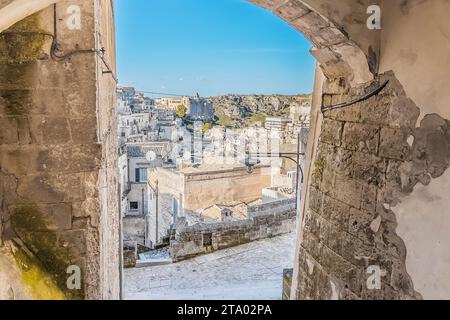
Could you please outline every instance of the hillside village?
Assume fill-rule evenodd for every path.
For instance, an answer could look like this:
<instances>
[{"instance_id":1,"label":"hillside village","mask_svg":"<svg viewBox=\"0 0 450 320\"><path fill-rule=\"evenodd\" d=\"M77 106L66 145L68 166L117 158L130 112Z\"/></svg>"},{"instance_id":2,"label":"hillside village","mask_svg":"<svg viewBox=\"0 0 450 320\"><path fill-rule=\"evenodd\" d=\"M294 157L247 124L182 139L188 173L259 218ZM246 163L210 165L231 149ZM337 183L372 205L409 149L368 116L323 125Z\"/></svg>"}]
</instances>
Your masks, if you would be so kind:
<instances>
[{"instance_id":1,"label":"hillside village","mask_svg":"<svg viewBox=\"0 0 450 320\"><path fill-rule=\"evenodd\" d=\"M213 250L292 231L292 225L287 222L296 216L284 217L283 227L270 233L264 233L245 240L236 235L218 244L213 243L215 234L211 231L211 239L197 248L186 250L190 240L180 240L180 234L192 227L210 228L219 224L236 223L236 234L244 233L252 214L266 210L270 206L272 213L279 209L282 214L295 203L297 168L291 161L277 157L261 157L249 171L247 155L251 152L265 152L296 151L300 140L300 148L304 149L307 141L311 103L309 96L243 96L233 95L203 98L197 94L192 97L175 97L152 99L130 87L118 87L119 132L120 148L119 162L121 194L121 210L123 219L125 258L126 266L131 267L147 262L145 257L153 256L151 252L166 248L166 259L180 260ZM230 123L222 123L225 115ZM195 237L195 231L188 236Z\"/></svg>"}]
</instances>

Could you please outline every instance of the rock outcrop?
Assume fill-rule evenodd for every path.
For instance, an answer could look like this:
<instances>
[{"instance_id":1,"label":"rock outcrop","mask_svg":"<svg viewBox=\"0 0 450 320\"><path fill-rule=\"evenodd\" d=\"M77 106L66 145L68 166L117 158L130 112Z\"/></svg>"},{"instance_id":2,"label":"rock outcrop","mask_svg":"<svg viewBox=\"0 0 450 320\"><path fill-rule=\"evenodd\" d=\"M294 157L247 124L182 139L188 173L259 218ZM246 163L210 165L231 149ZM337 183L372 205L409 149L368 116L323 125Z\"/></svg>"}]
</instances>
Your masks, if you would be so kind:
<instances>
[{"instance_id":1,"label":"rock outcrop","mask_svg":"<svg viewBox=\"0 0 450 320\"><path fill-rule=\"evenodd\" d=\"M228 118L229 122L233 122L229 125L241 125L248 119L256 115L267 116L281 116L289 114L289 108L292 106L300 106L306 103L309 103L311 99L311 95L282 96L278 95L265 96L264 95L226 95L222 96L210 97L208 99L213 105L216 116L220 118L223 117Z\"/></svg>"}]
</instances>

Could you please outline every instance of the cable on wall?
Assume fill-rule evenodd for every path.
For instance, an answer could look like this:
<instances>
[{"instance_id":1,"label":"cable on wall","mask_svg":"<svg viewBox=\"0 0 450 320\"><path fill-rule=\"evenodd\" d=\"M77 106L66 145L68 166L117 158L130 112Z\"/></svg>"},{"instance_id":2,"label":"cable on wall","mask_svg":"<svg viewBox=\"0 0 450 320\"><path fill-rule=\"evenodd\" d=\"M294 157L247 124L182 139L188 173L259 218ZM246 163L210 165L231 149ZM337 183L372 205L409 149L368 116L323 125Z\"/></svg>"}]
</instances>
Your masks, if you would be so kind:
<instances>
[{"instance_id":1,"label":"cable on wall","mask_svg":"<svg viewBox=\"0 0 450 320\"><path fill-rule=\"evenodd\" d=\"M52 59L58 61L65 60L76 54L93 53L97 54L107 69L107 70L102 72L105 74L111 74L116 83L118 82L118 79L105 59L105 55L106 51L103 47L99 50L95 48L87 49L79 49L73 50L67 53L62 55L58 54L57 27L57 15L56 4L54 4L54 26L53 24L54 34L45 34L52 37L52 42L50 54Z\"/></svg>"},{"instance_id":2,"label":"cable on wall","mask_svg":"<svg viewBox=\"0 0 450 320\"><path fill-rule=\"evenodd\" d=\"M389 83L389 79L380 86L371 92L361 97L356 99L349 102L340 103L338 104L324 107L323 105L321 108L321 112L323 113L327 111L344 108L355 104L367 100L372 97L379 94L387 85ZM322 95L322 99L323 101L323 97Z\"/></svg>"}]
</instances>

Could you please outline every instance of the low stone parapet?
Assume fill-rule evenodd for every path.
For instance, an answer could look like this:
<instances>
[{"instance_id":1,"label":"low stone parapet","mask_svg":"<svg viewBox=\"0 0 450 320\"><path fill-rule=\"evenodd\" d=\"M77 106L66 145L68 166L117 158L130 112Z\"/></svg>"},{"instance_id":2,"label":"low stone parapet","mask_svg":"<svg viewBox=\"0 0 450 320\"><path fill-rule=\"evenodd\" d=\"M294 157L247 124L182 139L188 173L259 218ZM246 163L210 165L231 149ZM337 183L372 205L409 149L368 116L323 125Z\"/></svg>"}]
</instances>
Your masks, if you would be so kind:
<instances>
[{"instance_id":1,"label":"low stone parapet","mask_svg":"<svg viewBox=\"0 0 450 320\"><path fill-rule=\"evenodd\" d=\"M209 224L201 223L191 226L187 226L184 219L180 219L176 226L176 231L174 236L170 243L170 249L171 257L174 262L184 260L199 255L235 246L262 239L289 233L295 230L296 224L296 218L295 199L289 199L256 206L248 208L248 219L241 221L224 222Z\"/></svg>"}]
</instances>

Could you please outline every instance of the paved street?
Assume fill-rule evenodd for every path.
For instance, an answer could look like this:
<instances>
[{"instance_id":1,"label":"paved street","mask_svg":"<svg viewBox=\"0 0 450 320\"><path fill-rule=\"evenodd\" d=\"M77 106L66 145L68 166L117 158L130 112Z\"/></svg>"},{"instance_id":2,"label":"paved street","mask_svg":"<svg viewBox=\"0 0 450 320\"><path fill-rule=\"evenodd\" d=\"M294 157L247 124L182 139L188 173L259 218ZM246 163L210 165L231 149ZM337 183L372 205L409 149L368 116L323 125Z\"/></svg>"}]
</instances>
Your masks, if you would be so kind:
<instances>
[{"instance_id":1,"label":"paved street","mask_svg":"<svg viewBox=\"0 0 450 320\"><path fill-rule=\"evenodd\" d=\"M263 240L232 248L197 257L186 261L168 265L152 267L129 269L125 270L125 299L183 299L187 300L194 299L211 299L250 300L263 299L274 300L281 299L282 289L282 277L283 269L292 267L295 243L295 234L290 234Z\"/></svg>"}]
</instances>

